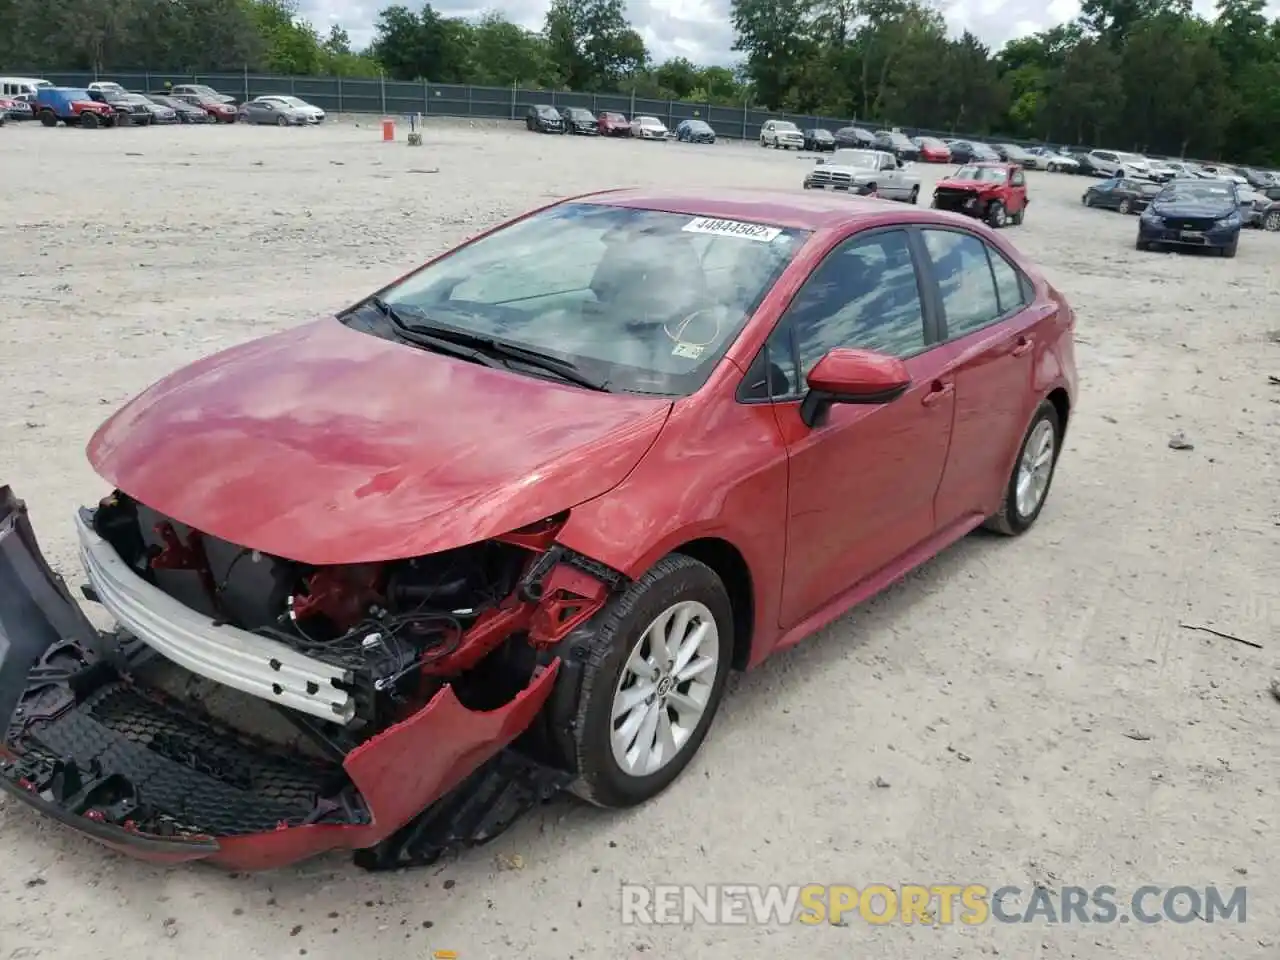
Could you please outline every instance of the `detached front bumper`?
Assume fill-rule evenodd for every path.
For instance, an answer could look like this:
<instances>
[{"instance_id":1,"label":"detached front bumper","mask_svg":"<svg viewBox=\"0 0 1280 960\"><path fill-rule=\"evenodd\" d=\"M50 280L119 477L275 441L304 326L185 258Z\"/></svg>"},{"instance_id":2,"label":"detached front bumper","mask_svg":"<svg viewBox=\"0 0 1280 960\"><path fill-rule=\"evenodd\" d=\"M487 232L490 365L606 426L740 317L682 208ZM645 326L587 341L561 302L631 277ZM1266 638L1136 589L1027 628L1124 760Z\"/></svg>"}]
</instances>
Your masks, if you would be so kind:
<instances>
[{"instance_id":1,"label":"detached front bumper","mask_svg":"<svg viewBox=\"0 0 1280 960\"><path fill-rule=\"evenodd\" d=\"M0 485L0 729L0 789L37 810L114 849L149 861L172 862L205 859L232 869L270 869L335 849L361 850L364 865L377 868L432 858L448 845L483 842L527 808L561 787L566 775L530 764L505 748L533 723L552 691L560 666L558 658L535 670L527 686L509 702L488 712L468 709L447 684L421 709L343 754L316 759L226 727L196 704L175 701L138 682L138 671L156 653L127 633L103 633L92 627L62 581L43 559L22 502ZM92 543L83 540L89 562L100 562ZM170 638L169 653L179 648L180 638Z\"/></svg>"}]
</instances>

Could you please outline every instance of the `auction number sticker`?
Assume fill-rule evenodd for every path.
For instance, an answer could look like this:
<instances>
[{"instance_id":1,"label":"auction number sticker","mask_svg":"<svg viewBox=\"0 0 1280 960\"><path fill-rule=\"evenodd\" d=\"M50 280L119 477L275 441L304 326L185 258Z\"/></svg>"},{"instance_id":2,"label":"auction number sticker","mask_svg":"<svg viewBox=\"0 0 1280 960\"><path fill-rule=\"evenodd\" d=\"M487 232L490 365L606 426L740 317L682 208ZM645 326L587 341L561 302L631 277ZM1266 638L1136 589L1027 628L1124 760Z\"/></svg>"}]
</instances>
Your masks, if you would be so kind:
<instances>
[{"instance_id":1,"label":"auction number sticker","mask_svg":"<svg viewBox=\"0 0 1280 960\"><path fill-rule=\"evenodd\" d=\"M752 223L723 219L700 217L692 220L681 229L685 232L715 236L732 237L767 243L771 242L782 233L782 229Z\"/></svg>"}]
</instances>

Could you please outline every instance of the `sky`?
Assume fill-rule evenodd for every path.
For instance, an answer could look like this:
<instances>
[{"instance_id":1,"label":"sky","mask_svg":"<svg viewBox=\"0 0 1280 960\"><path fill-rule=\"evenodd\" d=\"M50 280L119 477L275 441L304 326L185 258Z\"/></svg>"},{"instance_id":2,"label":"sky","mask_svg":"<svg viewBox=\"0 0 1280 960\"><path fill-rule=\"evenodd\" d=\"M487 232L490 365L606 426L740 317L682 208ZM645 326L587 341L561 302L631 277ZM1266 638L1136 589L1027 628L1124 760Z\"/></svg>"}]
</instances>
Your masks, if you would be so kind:
<instances>
[{"instance_id":1,"label":"sky","mask_svg":"<svg viewBox=\"0 0 1280 960\"><path fill-rule=\"evenodd\" d=\"M728 65L740 58L731 49L734 37L729 17L729 0L628 0L628 14L655 62L682 55L699 65ZM1074 18L1079 9L1078 0L936 0L954 33L970 30L995 51L1014 37L1028 35ZM302 13L323 33L334 22L347 29L357 49L372 39L372 23L380 9L393 0L301 0ZM477 17L487 9L499 9L509 20L533 29L540 29L550 0L508 0L500 4L484 4L483 0L432 0L433 9L444 16ZM1194 6L1209 8L1212 0L1197 0ZM406 5L417 8L417 0L408 0Z\"/></svg>"}]
</instances>

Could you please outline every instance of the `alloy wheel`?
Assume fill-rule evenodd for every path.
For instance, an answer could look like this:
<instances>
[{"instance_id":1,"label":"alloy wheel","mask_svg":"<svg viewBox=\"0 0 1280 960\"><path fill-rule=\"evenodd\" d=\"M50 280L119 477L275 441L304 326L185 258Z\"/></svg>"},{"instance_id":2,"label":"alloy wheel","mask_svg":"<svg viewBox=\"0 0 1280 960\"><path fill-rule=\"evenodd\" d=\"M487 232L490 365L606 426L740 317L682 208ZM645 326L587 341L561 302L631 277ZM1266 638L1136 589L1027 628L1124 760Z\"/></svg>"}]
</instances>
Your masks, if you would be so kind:
<instances>
[{"instance_id":1,"label":"alloy wheel","mask_svg":"<svg viewBox=\"0 0 1280 960\"><path fill-rule=\"evenodd\" d=\"M710 609L697 601L681 601L668 608L649 625L628 655L615 690L611 711L612 726L610 738L614 760L623 773L636 777L652 775L671 763L691 738L709 704L720 668L719 631Z\"/></svg>"},{"instance_id":2,"label":"alloy wheel","mask_svg":"<svg viewBox=\"0 0 1280 960\"><path fill-rule=\"evenodd\" d=\"M1021 517L1026 518L1034 514L1044 497L1052 474L1055 448L1055 431L1052 423L1045 419L1037 424L1026 444L1019 462L1015 493L1016 508Z\"/></svg>"}]
</instances>

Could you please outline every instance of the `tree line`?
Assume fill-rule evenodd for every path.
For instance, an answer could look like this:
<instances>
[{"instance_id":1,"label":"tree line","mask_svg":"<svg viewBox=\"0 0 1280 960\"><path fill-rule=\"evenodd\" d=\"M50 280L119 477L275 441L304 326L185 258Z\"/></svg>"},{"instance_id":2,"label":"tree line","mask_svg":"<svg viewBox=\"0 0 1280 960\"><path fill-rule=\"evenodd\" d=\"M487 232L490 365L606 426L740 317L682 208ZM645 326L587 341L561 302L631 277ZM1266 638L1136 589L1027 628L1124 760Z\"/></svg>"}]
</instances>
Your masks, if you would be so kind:
<instances>
[{"instance_id":1,"label":"tree line","mask_svg":"<svg viewBox=\"0 0 1280 960\"><path fill-rule=\"evenodd\" d=\"M654 99L678 99L844 118L874 126L887 125L1210 158L1222 156L1257 164L1280 163L1280 20L1267 19L1264 0L1218 0L1213 17L1196 15L1189 0L1083 0L1078 19L992 50L972 34L950 35L942 15L926 0L731 0L739 63L735 66L698 66L681 57L656 63L626 16L624 0L553 0L541 30L527 30L494 11L472 20L444 16L432 7L389 6L378 14L370 47L355 51L347 34L336 26L324 33L299 16L295 0L0 0L0 64L9 69L215 72L241 69L291 75L332 75L626 93Z\"/></svg>"}]
</instances>

